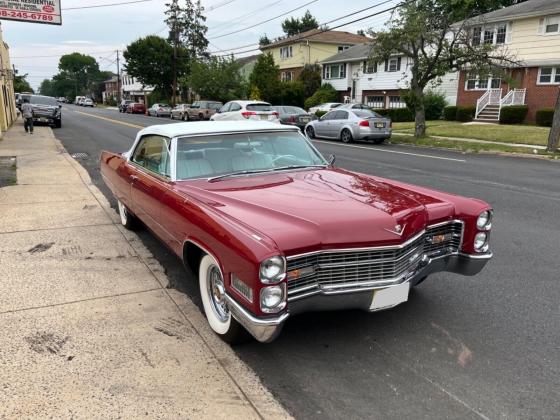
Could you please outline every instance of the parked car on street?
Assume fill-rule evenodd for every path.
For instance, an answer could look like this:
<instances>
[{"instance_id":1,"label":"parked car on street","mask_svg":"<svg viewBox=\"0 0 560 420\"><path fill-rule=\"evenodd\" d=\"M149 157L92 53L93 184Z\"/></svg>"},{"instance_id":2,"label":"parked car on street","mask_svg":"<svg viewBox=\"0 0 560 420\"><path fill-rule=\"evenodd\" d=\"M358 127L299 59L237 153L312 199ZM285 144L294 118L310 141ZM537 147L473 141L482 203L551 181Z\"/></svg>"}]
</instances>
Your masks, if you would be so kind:
<instances>
[{"instance_id":1,"label":"parked car on street","mask_svg":"<svg viewBox=\"0 0 560 420\"><path fill-rule=\"evenodd\" d=\"M188 119L187 109L192 105L188 104L177 104L171 111L171 116L170 114L171 119L178 119L183 120Z\"/></svg>"},{"instance_id":2,"label":"parked car on street","mask_svg":"<svg viewBox=\"0 0 560 420\"><path fill-rule=\"evenodd\" d=\"M342 105L342 103L334 102L330 102L332 103L325 103L312 107L309 108L309 113L314 114L318 112L328 112L335 108L336 108Z\"/></svg>"},{"instance_id":3,"label":"parked car on street","mask_svg":"<svg viewBox=\"0 0 560 420\"><path fill-rule=\"evenodd\" d=\"M210 326L217 335L229 342L243 340L246 330L259 341L268 342L277 336L287 319L305 311L359 309L372 312L388 309L408 301L410 289L434 273L449 272L470 276L480 272L492 256L489 243L493 212L486 202L333 167L334 157L326 160L296 127L258 121L157 124L141 130L127 153L101 152L100 174L116 198L122 226L132 229L139 220L167 245L197 276L204 311Z\"/></svg>"},{"instance_id":4,"label":"parked car on street","mask_svg":"<svg viewBox=\"0 0 560 420\"><path fill-rule=\"evenodd\" d=\"M270 103L259 101L244 101L234 100L236 101L231 101L222 106L209 120L216 121L254 120L279 122L279 116L278 112L274 111Z\"/></svg>"},{"instance_id":5,"label":"parked car on street","mask_svg":"<svg viewBox=\"0 0 560 420\"><path fill-rule=\"evenodd\" d=\"M128 104L126 109L126 113L135 114L145 114L146 112L146 108L144 104L142 103L133 102Z\"/></svg>"},{"instance_id":6,"label":"parked car on street","mask_svg":"<svg viewBox=\"0 0 560 420\"><path fill-rule=\"evenodd\" d=\"M372 110L373 112L373 108L367 105L359 103L349 103L347 104L343 104L340 106L336 108L339 109L354 109Z\"/></svg>"},{"instance_id":7,"label":"parked car on street","mask_svg":"<svg viewBox=\"0 0 560 420\"><path fill-rule=\"evenodd\" d=\"M83 96L76 96L74 102L75 105L80 105L84 98L85 100L85 97Z\"/></svg>"},{"instance_id":8,"label":"parked car on street","mask_svg":"<svg viewBox=\"0 0 560 420\"><path fill-rule=\"evenodd\" d=\"M148 113L150 116L161 117L169 117L171 114L171 108L168 104L162 103L155 103L149 108L148 109Z\"/></svg>"},{"instance_id":9,"label":"parked car on street","mask_svg":"<svg viewBox=\"0 0 560 420\"><path fill-rule=\"evenodd\" d=\"M122 100L118 107L119 111L119 112L123 113L126 112L128 105L134 102L135 101L129 100Z\"/></svg>"},{"instance_id":10,"label":"parked car on street","mask_svg":"<svg viewBox=\"0 0 560 420\"><path fill-rule=\"evenodd\" d=\"M272 107L279 115L279 119L281 124L291 125L296 126L303 131L307 123L318 118L314 115L307 112L303 109L299 107L293 106L274 106Z\"/></svg>"},{"instance_id":11,"label":"parked car on street","mask_svg":"<svg viewBox=\"0 0 560 420\"><path fill-rule=\"evenodd\" d=\"M331 111L324 115L320 119L310 122L305 128L305 133L310 138L340 139L345 143L350 143L355 140L371 140L377 144L383 143L387 139L391 137L392 129L392 123L389 118L383 117L373 111L360 109L356 110L342 109L338 109Z\"/></svg>"},{"instance_id":12,"label":"parked car on street","mask_svg":"<svg viewBox=\"0 0 560 420\"><path fill-rule=\"evenodd\" d=\"M85 98L82 102L82 106L87 107L94 107L94 101L90 98Z\"/></svg>"},{"instance_id":13,"label":"parked car on street","mask_svg":"<svg viewBox=\"0 0 560 420\"><path fill-rule=\"evenodd\" d=\"M48 123L49 125L53 125L59 129L62 125L62 117L61 106L54 97L38 95L29 95L29 102L33 109L33 118L34 122L39 122Z\"/></svg>"},{"instance_id":14,"label":"parked car on street","mask_svg":"<svg viewBox=\"0 0 560 420\"><path fill-rule=\"evenodd\" d=\"M20 93L16 102L16 106L21 112L21 105L23 104L23 100L26 99L30 100L31 95L33 95L32 93L24 92L25 93Z\"/></svg>"},{"instance_id":15,"label":"parked car on street","mask_svg":"<svg viewBox=\"0 0 560 420\"><path fill-rule=\"evenodd\" d=\"M208 120L223 106L222 102L214 101L196 101L187 109L186 120Z\"/></svg>"}]
</instances>

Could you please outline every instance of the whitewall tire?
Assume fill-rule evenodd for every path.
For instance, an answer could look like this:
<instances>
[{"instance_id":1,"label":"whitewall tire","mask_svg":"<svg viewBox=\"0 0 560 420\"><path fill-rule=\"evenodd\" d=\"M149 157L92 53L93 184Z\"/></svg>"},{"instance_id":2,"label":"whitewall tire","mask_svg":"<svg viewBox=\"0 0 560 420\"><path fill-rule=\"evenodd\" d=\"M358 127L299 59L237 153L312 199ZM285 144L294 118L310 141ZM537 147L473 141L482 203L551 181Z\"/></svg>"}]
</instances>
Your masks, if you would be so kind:
<instances>
[{"instance_id":1,"label":"whitewall tire","mask_svg":"<svg viewBox=\"0 0 560 420\"><path fill-rule=\"evenodd\" d=\"M199 273L199 287L205 315L212 330L225 341L229 343L238 343L245 340L249 336L246 331L232 316L227 305L225 297L225 285L222 272L217 261L210 255L206 255L200 260Z\"/></svg>"},{"instance_id":2,"label":"whitewall tire","mask_svg":"<svg viewBox=\"0 0 560 420\"><path fill-rule=\"evenodd\" d=\"M137 226L137 220L134 215L132 215L120 200L117 200L117 207L120 218L121 224L126 228L130 230L134 230Z\"/></svg>"}]
</instances>

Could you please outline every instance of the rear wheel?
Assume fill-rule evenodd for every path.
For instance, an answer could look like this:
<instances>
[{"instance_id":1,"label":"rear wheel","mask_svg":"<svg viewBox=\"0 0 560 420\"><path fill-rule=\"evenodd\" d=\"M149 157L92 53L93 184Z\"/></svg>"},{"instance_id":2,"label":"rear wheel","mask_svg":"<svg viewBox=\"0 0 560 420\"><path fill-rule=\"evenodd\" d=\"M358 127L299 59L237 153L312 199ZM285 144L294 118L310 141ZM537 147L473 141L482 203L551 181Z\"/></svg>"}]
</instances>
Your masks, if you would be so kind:
<instances>
[{"instance_id":1,"label":"rear wheel","mask_svg":"<svg viewBox=\"0 0 560 420\"><path fill-rule=\"evenodd\" d=\"M315 138L315 132L313 127L311 126L307 126L305 130L306 135L311 139Z\"/></svg>"},{"instance_id":2,"label":"rear wheel","mask_svg":"<svg viewBox=\"0 0 560 420\"><path fill-rule=\"evenodd\" d=\"M138 226L138 222L135 216L130 213L126 207L122 204L120 200L117 200L117 205L121 223L126 229L130 230L134 230Z\"/></svg>"},{"instance_id":3,"label":"rear wheel","mask_svg":"<svg viewBox=\"0 0 560 420\"><path fill-rule=\"evenodd\" d=\"M343 142L347 144L352 142L353 140L352 134L351 134L350 130L347 129L343 129L341 133L341 137L340 137L342 141Z\"/></svg>"},{"instance_id":4,"label":"rear wheel","mask_svg":"<svg viewBox=\"0 0 560 420\"><path fill-rule=\"evenodd\" d=\"M239 343L245 341L249 338L249 334L232 316L227 305L225 297L225 285L223 277L217 261L211 255L206 255L200 260L199 273L199 286L204 310L209 324L213 331L224 341L231 344Z\"/></svg>"}]
</instances>

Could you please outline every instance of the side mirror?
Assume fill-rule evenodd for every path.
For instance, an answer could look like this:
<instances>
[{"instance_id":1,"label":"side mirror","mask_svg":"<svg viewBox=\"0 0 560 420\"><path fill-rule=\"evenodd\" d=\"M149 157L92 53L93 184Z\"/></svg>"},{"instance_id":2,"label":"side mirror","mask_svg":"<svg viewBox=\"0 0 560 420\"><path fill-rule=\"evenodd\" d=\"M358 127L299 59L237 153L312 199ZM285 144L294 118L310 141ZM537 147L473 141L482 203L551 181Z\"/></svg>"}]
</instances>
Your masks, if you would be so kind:
<instances>
[{"instance_id":1,"label":"side mirror","mask_svg":"<svg viewBox=\"0 0 560 420\"><path fill-rule=\"evenodd\" d=\"M328 159L327 161L329 165L330 166L331 166L335 163L336 157L334 154L331 154Z\"/></svg>"}]
</instances>

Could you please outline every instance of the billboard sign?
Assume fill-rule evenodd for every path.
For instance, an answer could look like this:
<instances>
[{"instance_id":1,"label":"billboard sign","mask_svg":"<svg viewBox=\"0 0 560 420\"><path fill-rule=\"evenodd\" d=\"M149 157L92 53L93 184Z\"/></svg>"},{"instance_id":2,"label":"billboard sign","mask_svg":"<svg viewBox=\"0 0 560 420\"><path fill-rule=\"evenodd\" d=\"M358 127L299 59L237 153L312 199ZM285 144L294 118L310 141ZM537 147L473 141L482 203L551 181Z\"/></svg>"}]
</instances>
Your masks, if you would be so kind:
<instances>
[{"instance_id":1,"label":"billboard sign","mask_svg":"<svg viewBox=\"0 0 560 420\"><path fill-rule=\"evenodd\" d=\"M60 0L0 0L0 20L11 20L35 23L61 25L61 13Z\"/></svg>"}]
</instances>

